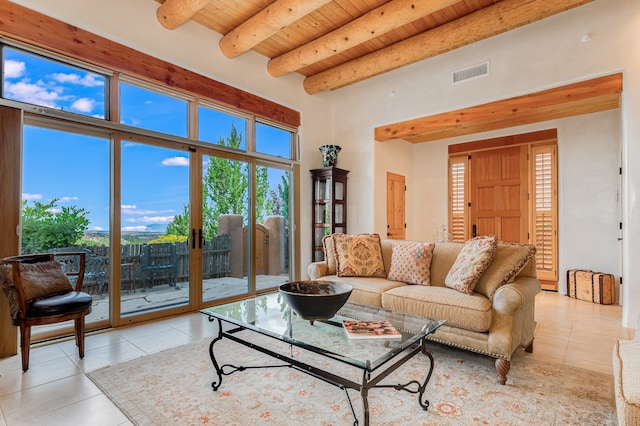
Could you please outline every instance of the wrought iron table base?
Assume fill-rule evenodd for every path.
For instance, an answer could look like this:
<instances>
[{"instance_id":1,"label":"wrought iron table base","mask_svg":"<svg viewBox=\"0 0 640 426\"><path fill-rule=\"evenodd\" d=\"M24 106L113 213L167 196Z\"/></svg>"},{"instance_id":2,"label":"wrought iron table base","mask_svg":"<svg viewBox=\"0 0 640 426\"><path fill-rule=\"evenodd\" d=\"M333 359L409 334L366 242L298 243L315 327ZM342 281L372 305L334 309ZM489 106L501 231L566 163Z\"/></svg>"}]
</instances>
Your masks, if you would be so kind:
<instances>
[{"instance_id":1,"label":"wrought iron table base","mask_svg":"<svg viewBox=\"0 0 640 426\"><path fill-rule=\"evenodd\" d=\"M230 375L238 371L243 371L249 369L255 369L285 367L293 368L333 385L345 391L354 419L354 426L359 424L352 402L348 393L348 389L353 389L360 392L363 405L364 419L364 425L369 426L369 417L368 390L375 388L391 388L415 394L419 394L418 401L423 410L427 410L430 402L424 398L424 392L433 372L434 366L434 360L432 355L426 348L426 338L422 339L420 343L409 348L403 356L377 375L371 379L372 372L367 369L363 370L362 382L358 383L299 361L293 358L252 343L234 335L234 333L244 330L249 330L242 327L238 327L225 332L222 327L222 320L209 315L209 322L218 321L218 335L210 342L209 351L211 360L217 375L217 382L215 379L211 384L213 391L217 391L222 383L222 377ZM230 364L218 365L213 349L215 343L223 338L223 336L243 345L285 362L285 364L252 366L237 366ZM424 354L430 359L430 365L428 373L422 384L418 380L413 380L404 384L389 385L379 385L379 383L407 361L419 352Z\"/></svg>"}]
</instances>

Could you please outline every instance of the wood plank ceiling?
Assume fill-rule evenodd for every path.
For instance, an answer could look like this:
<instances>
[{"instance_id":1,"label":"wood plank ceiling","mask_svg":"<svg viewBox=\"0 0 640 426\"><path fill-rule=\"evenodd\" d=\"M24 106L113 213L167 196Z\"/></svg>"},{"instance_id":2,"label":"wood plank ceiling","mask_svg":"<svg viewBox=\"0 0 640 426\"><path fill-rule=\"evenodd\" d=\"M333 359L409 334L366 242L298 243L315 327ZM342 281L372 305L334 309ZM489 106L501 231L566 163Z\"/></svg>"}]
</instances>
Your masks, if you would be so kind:
<instances>
[{"instance_id":1,"label":"wood plank ceiling","mask_svg":"<svg viewBox=\"0 0 640 426\"><path fill-rule=\"evenodd\" d=\"M154 0L161 4L157 10L157 19L168 30L176 29L190 19L222 35L218 48L230 59L252 50L269 58L267 69L275 78L294 72L305 75L304 88L310 94L337 89L372 77L470 44L588 3L593 0ZM500 128L615 108L619 106L622 87L620 74L492 103L375 128L375 140L383 141L401 138L413 143L423 142ZM214 46L202 45L203 53Z\"/></svg>"},{"instance_id":2,"label":"wood plank ceiling","mask_svg":"<svg viewBox=\"0 0 640 426\"><path fill-rule=\"evenodd\" d=\"M233 58L251 49L269 58L268 70L275 78L294 71L305 76L304 87L309 94L336 89L475 42L545 18L592 1L587 0L242 0L154 0L162 4L157 11L158 21L169 30L175 29L190 19L222 35L219 47L226 56ZM214 46L202 45L203 53Z\"/></svg>"}]
</instances>

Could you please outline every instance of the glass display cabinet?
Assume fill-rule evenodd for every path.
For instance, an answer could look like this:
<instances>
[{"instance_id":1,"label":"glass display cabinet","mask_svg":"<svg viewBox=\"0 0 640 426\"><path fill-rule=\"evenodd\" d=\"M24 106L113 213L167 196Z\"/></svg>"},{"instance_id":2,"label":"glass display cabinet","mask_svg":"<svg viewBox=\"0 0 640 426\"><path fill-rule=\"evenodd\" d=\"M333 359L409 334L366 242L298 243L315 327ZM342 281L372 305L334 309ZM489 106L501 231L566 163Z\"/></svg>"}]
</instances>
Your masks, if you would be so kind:
<instances>
[{"instance_id":1,"label":"glass display cabinet","mask_svg":"<svg viewBox=\"0 0 640 426\"><path fill-rule=\"evenodd\" d=\"M347 175L350 171L332 167L311 170L312 178L312 261L316 262L324 260L324 256L322 240L325 235L329 235L333 233L347 233Z\"/></svg>"}]
</instances>

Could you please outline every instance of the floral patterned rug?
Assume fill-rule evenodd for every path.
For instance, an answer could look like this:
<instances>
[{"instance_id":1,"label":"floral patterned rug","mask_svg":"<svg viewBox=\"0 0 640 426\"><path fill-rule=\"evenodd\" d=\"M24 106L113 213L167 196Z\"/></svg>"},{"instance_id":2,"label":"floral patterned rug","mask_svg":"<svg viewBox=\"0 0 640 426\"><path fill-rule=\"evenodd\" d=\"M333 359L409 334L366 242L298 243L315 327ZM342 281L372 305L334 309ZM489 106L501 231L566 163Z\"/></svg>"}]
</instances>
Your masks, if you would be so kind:
<instances>
[{"instance_id":1,"label":"floral patterned rug","mask_svg":"<svg viewBox=\"0 0 640 426\"><path fill-rule=\"evenodd\" d=\"M107 367L87 374L129 418L135 425L354 425L354 420L345 391L291 368L250 369L224 376L219 391L212 391L211 384L215 376L208 350L210 340L178 347L113 366ZM435 361L435 370L425 393L431 405L427 411L422 411L415 394L391 389L373 389L368 393L372 425L616 425L612 376L577 368L537 361L523 351L516 351L506 386L497 383L493 359L464 351L429 343ZM237 365L278 364L273 359L229 340L223 340L215 344L215 352L220 364L229 363ZM420 353L382 382L393 384L424 379L430 361ZM360 382L362 373L341 363L329 362L317 355L299 352L295 355ZM359 393L350 390L349 394L360 424L364 424Z\"/></svg>"}]
</instances>

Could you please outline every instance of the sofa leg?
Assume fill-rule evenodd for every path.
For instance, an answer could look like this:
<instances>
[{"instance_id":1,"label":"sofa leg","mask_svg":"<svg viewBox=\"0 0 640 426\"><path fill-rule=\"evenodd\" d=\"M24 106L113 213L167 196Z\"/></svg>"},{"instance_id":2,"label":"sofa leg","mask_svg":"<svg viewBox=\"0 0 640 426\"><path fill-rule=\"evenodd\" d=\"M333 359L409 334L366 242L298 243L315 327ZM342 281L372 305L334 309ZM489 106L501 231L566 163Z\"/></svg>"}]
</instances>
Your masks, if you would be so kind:
<instances>
[{"instance_id":1,"label":"sofa leg","mask_svg":"<svg viewBox=\"0 0 640 426\"><path fill-rule=\"evenodd\" d=\"M525 352L529 353L533 353L533 339L530 344L525 348Z\"/></svg>"},{"instance_id":2,"label":"sofa leg","mask_svg":"<svg viewBox=\"0 0 640 426\"><path fill-rule=\"evenodd\" d=\"M510 369L510 361L503 359L498 358L497 360L496 358L495 364L496 370L498 374L498 380L501 385L505 385L507 379L507 375Z\"/></svg>"}]
</instances>

